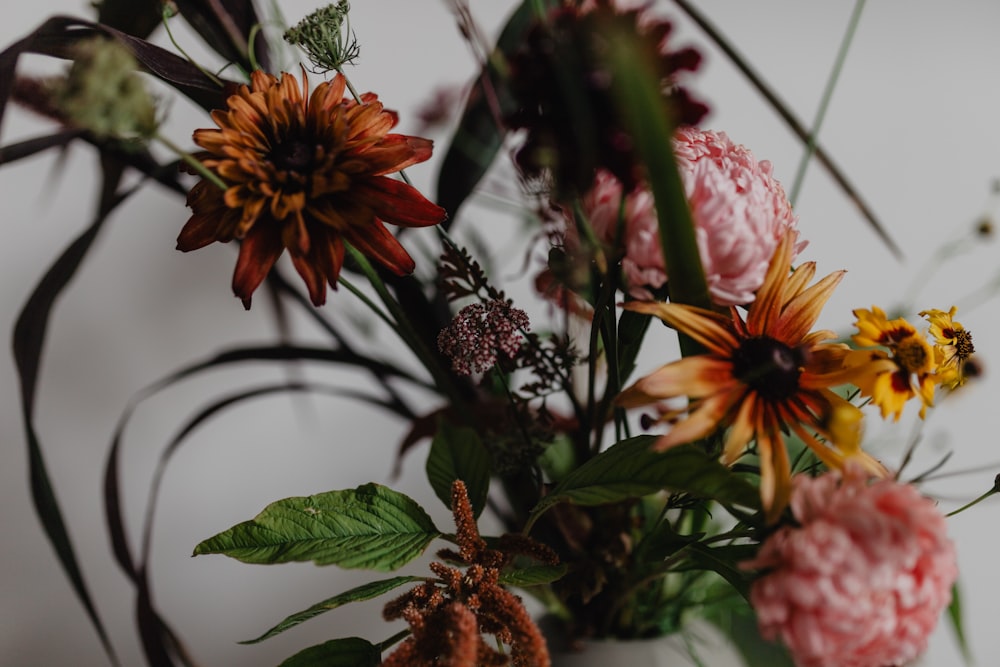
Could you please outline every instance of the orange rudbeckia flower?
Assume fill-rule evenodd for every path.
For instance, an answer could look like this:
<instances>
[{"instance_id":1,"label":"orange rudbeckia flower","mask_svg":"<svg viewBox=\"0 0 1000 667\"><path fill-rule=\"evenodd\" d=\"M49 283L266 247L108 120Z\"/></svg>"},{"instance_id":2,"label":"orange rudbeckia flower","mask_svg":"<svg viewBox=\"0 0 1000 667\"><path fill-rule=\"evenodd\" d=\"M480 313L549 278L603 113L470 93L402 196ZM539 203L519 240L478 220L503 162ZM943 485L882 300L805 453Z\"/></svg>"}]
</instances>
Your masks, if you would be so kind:
<instances>
[{"instance_id":1,"label":"orange rudbeckia flower","mask_svg":"<svg viewBox=\"0 0 1000 667\"><path fill-rule=\"evenodd\" d=\"M227 99L226 108L211 113L218 129L198 129L193 139L204 151L195 156L227 185L225 190L205 179L195 184L187 198L193 213L179 234L177 248L187 252L218 241L242 240L233 280L233 290L249 309L251 296L285 249L306 285L313 305L324 304L327 284L335 288L343 263L346 242L399 276L413 271L414 261L382 222L414 228L433 225L445 220L447 214L412 187L388 175L429 158L433 149L431 140L388 132L398 121L396 113L385 110L374 94L364 94L359 102L344 97L346 81L342 75L319 85L309 94L304 72L301 87L295 76L283 72L280 78L255 70L249 83Z\"/></svg>"},{"instance_id":2,"label":"orange rudbeckia flower","mask_svg":"<svg viewBox=\"0 0 1000 667\"><path fill-rule=\"evenodd\" d=\"M760 462L760 493L768 520L775 521L789 501L791 475L790 464L783 433L788 429L801 438L827 467L839 469L853 459L874 475L887 476L887 469L860 448L861 411L830 389L847 382L866 369L846 369L842 362L849 349L843 344L827 342L836 335L826 330L809 332L844 272L834 273L807 287L815 272L815 263L807 262L790 272L795 243L794 234L786 234L776 250L763 283L744 319L734 306L727 315L682 304L650 302L627 302L626 309L656 316L702 345L707 352L670 363L634 383L617 397L616 404L628 408L649 405L671 398L688 397L688 407L663 418L673 421L680 415L687 414L653 445L658 451L705 437L728 427L721 458L728 466L738 459L752 440Z\"/></svg>"}]
</instances>

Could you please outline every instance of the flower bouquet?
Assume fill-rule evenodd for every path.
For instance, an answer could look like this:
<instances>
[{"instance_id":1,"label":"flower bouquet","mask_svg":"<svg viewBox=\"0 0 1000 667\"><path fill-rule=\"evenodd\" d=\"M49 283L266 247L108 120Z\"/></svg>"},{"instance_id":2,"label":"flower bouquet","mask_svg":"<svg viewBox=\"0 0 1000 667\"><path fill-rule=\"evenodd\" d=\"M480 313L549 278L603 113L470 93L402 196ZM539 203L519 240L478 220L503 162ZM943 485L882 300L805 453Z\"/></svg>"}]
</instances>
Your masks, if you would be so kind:
<instances>
[{"instance_id":1,"label":"flower bouquet","mask_svg":"<svg viewBox=\"0 0 1000 667\"><path fill-rule=\"evenodd\" d=\"M747 664L878 667L915 661L945 610L961 635L956 553L941 509L919 487L933 471L908 471L917 438L897 450L869 450L864 421L898 422L907 409L923 418L940 398L964 388L979 368L971 334L950 304L927 304L910 314L857 303L851 329L838 332L817 325L845 272L820 273L792 206L770 163L705 124L710 109L698 94L699 52L677 44L662 10L601 0L528 0L515 4L495 42L484 37L467 2L448 3L478 59L479 72L469 84L426 107L425 122L452 124L431 197L406 175L433 156L431 139L394 131L401 118L383 104L392 91L363 92L364 68L351 69L372 26L351 26L349 4L341 0L276 31L249 1L102 1L95 21L55 16L2 52L0 109L15 102L56 122L53 133L5 147L5 163L75 142L93 145L101 159L98 210L92 225L66 247L32 292L13 331L35 504L39 519L113 663L119 661L81 569L46 468L34 410L42 342L55 301L71 282L102 227L140 189L154 184L185 199L186 221L178 217L176 249L188 253L224 242L237 251L231 289L246 310L269 309L283 332L275 343L226 349L177 369L136 395L113 433L103 498L113 556L136 591L135 612L146 660L155 665L196 664L170 620L154 603L146 537L134 550L124 515L121 452L125 425L144 398L223 366L267 362L287 364L289 377L210 400L183 424L163 460L208 419L246 401L275 393L328 393L375 408L399 423L394 469L406 468L422 452L427 484L448 514L445 520L393 485L364 480L352 488L314 489L245 511L246 520L205 536L192 550L258 564L305 562L363 571L358 584L305 605L247 642L260 643L339 607L381 598L385 624L360 637L333 636L288 658L283 665L551 665L555 646L585 651L589 640L621 641L689 635L692 622L702 618L735 642ZM469 210L476 198L503 203L524 222L516 237L526 279L508 287L492 265L501 245ZM202 124L177 137L166 131L166 105L149 87L185 97L204 112ZM187 55L168 31L180 15L229 67L220 70ZM33 77L17 66L24 53L68 59L70 67L54 77ZM298 373L323 363L345 374L334 388ZM319 343L296 341L293 311L322 334ZM680 1L677 10L715 35L698 11ZM150 38L162 23L171 38L167 47Z\"/></svg>"}]
</instances>

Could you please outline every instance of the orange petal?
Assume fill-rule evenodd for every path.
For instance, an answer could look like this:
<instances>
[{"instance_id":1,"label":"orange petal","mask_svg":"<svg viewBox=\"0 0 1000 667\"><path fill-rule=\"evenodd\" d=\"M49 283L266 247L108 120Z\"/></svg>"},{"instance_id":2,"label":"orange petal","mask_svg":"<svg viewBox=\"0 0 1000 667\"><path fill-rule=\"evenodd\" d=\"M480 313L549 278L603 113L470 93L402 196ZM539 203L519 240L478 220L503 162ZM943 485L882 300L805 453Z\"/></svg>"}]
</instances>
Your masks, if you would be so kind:
<instances>
[{"instance_id":1,"label":"orange petal","mask_svg":"<svg viewBox=\"0 0 1000 667\"><path fill-rule=\"evenodd\" d=\"M627 408L635 407L670 398L685 396L700 398L731 389L738 381L732 377L732 361L716 359L703 354L679 359L666 365L637 381L618 395L615 400L616 405Z\"/></svg>"},{"instance_id":2,"label":"orange petal","mask_svg":"<svg viewBox=\"0 0 1000 667\"><path fill-rule=\"evenodd\" d=\"M242 242L232 282L233 292L244 302L244 306L249 309L252 294L264 279L283 251L279 228L271 226L254 226Z\"/></svg>"},{"instance_id":3,"label":"orange petal","mask_svg":"<svg viewBox=\"0 0 1000 667\"><path fill-rule=\"evenodd\" d=\"M754 395L747 395L741 403L738 413L734 419L724 445L722 459L724 464L731 465L742 455L748 443L754 434L756 421L755 412L757 405Z\"/></svg>"},{"instance_id":4,"label":"orange petal","mask_svg":"<svg viewBox=\"0 0 1000 667\"><path fill-rule=\"evenodd\" d=\"M694 441L711 434L723 425L726 415L741 396L742 392L738 390L717 394L697 402L694 410L690 412L688 416L676 424L668 433L657 440L653 447L654 451L662 451L673 446Z\"/></svg>"},{"instance_id":5,"label":"orange petal","mask_svg":"<svg viewBox=\"0 0 1000 667\"><path fill-rule=\"evenodd\" d=\"M415 262L398 241L378 220L361 229L354 227L349 228L344 234L344 240L352 245L366 256L376 261L398 275L409 275L415 268Z\"/></svg>"},{"instance_id":6,"label":"orange petal","mask_svg":"<svg viewBox=\"0 0 1000 667\"><path fill-rule=\"evenodd\" d=\"M781 315L770 330L776 338L790 344L798 344L810 331L815 324L823 308L846 272L838 271L827 276L809 288L802 291L789 301L785 306Z\"/></svg>"},{"instance_id":7,"label":"orange petal","mask_svg":"<svg viewBox=\"0 0 1000 667\"><path fill-rule=\"evenodd\" d=\"M786 287L788 282L792 255L794 251L795 232L788 231L781 240L772 257L763 283L749 309L747 320L748 329L751 335L762 335L771 331L773 324L781 314L786 296Z\"/></svg>"},{"instance_id":8,"label":"orange petal","mask_svg":"<svg viewBox=\"0 0 1000 667\"><path fill-rule=\"evenodd\" d=\"M738 346L739 342L732 329L732 319L715 312L689 305L657 302L631 301L624 304L624 309L658 317L673 328L691 337L711 352L724 356L730 355Z\"/></svg>"},{"instance_id":9,"label":"orange petal","mask_svg":"<svg viewBox=\"0 0 1000 667\"><path fill-rule=\"evenodd\" d=\"M380 176L357 181L350 194L359 203L370 207L380 219L393 224L408 227L422 227L437 224L445 220L447 215L444 209L429 201L415 188L401 181L386 177Z\"/></svg>"}]
</instances>

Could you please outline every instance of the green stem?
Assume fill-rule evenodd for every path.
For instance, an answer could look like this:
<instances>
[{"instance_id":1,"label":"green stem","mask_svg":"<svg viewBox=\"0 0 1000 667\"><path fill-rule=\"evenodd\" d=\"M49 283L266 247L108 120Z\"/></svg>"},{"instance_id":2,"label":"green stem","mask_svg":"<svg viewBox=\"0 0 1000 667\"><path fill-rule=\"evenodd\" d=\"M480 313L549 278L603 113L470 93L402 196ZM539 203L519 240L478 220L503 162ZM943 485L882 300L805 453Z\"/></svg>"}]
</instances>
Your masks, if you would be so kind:
<instances>
[{"instance_id":1,"label":"green stem","mask_svg":"<svg viewBox=\"0 0 1000 667\"><path fill-rule=\"evenodd\" d=\"M152 137L159 141L170 150L180 157L184 162L190 166L200 175L207 180L211 182L224 191L228 189L226 183L217 175L206 167L189 153L185 151L162 134L157 133Z\"/></svg>"},{"instance_id":2,"label":"green stem","mask_svg":"<svg viewBox=\"0 0 1000 667\"><path fill-rule=\"evenodd\" d=\"M365 255L349 244L345 243L346 249L370 283L395 321L393 328L408 346L417 356L434 379L436 385L450 400L455 407L462 406L465 402L446 371L442 368L437 358L427 346L413 327L405 313Z\"/></svg>"},{"instance_id":3,"label":"green stem","mask_svg":"<svg viewBox=\"0 0 1000 667\"><path fill-rule=\"evenodd\" d=\"M336 70L344 79L346 86L348 90L351 94L354 100L359 104L361 104L361 99L359 94L351 82L349 78L344 72L342 67L338 67Z\"/></svg>"},{"instance_id":4,"label":"green stem","mask_svg":"<svg viewBox=\"0 0 1000 667\"><path fill-rule=\"evenodd\" d=\"M224 85L220 79L205 69L192 58L188 54L175 39L169 26L169 20L174 15L171 9L172 3L164 2L162 6L162 15L161 20L170 41L174 47L185 59L201 71L208 78L221 87Z\"/></svg>"},{"instance_id":5,"label":"green stem","mask_svg":"<svg viewBox=\"0 0 1000 667\"><path fill-rule=\"evenodd\" d=\"M946 517L952 517L974 506L993 495L1000 492L1000 474L995 479L994 486L988 491L972 501L961 507L947 514Z\"/></svg>"},{"instance_id":6,"label":"green stem","mask_svg":"<svg viewBox=\"0 0 1000 667\"><path fill-rule=\"evenodd\" d=\"M858 27L865 0L856 0L848 25L846 32L841 42L839 50L825 88L806 143L805 151L800 161L789 197L789 202L794 206L800 192L808 165L814 155L816 148L817 139L841 72L851 43Z\"/></svg>"},{"instance_id":7,"label":"green stem","mask_svg":"<svg viewBox=\"0 0 1000 667\"><path fill-rule=\"evenodd\" d=\"M661 246L667 275L669 296L672 302L709 309L713 307L703 269L686 194L672 149L673 129L659 80L639 50L633 35L619 29L609 29L607 61L611 69L612 83L620 114L645 169L656 207ZM679 335L682 354L686 356L702 352L700 346L687 336Z\"/></svg>"},{"instance_id":8,"label":"green stem","mask_svg":"<svg viewBox=\"0 0 1000 667\"><path fill-rule=\"evenodd\" d=\"M377 647L380 652L383 652L408 636L412 633L408 628L399 632L378 644Z\"/></svg>"},{"instance_id":9,"label":"green stem","mask_svg":"<svg viewBox=\"0 0 1000 667\"><path fill-rule=\"evenodd\" d=\"M338 277L338 283L342 285L363 303L378 317L391 328L396 329L396 322L382 309L356 286L342 275Z\"/></svg>"}]
</instances>

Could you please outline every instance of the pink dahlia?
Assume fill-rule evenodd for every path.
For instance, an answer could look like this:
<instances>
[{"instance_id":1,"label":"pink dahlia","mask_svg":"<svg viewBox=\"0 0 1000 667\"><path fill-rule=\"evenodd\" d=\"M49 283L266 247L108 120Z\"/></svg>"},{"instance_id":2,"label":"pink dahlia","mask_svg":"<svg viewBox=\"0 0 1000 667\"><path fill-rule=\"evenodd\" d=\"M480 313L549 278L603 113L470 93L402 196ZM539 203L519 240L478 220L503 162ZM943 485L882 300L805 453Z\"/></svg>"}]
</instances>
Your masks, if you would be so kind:
<instances>
[{"instance_id":1,"label":"pink dahlia","mask_svg":"<svg viewBox=\"0 0 1000 667\"><path fill-rule=\"evenodd\" d=\"M757 161L745 147L733 143L725 133L682 127L675 134L674 147L693 218L698 246L710 293L714 302L723 306L750 304L762 282L775 249L787 230L796 227L797 220L780 183L773 178L770 161ZM659 238L657 217L651 193L641 185L625 196L621 240L623 278L627 290L633 297L648 300L653 298L649 290L661 287L667 279ZM598 240L610 247L617 241L623 185L608 172L600 170L581 205ZM566 242L570 252L579 244L574 224L569 220ZM796 242L795 255L805 246L805 242Z\"/></svg>"},{"instance_id":2,"label":"pink dahlia","mask_svg":"<svg viewBox=\"0 0 1000 667\"><path fill-rule=\"evenodd\" d=\"M888 479L869 481L860 469L849 467L841 478L839 473L828 473L816 479L801 475L794 479L790 506L799 525L783 527L766 540L756 558L743 566L766 571L753 585L750 597L764 638L782 639L799 667L883 667L907 663L922 653L939 616L951 599L951 588L957 577L956 555L952 542L947 538L944 518L931 500L920 495L914 487Z\"/></svg>"}]
</instances>

